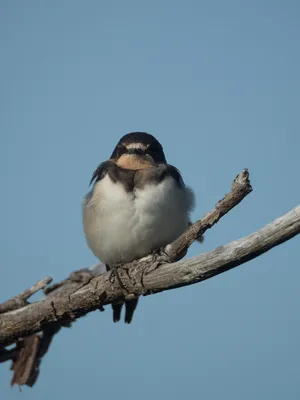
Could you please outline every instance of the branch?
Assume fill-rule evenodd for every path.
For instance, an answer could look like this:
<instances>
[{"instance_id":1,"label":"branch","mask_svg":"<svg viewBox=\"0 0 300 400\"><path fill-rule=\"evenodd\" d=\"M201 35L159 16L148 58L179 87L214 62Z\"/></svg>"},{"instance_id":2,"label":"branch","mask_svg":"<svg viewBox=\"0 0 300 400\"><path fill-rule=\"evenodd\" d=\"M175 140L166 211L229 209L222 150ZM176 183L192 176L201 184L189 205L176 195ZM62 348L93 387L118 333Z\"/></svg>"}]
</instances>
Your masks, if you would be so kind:
<instances>
[{"instance_id":1,"label":"branch","mask_svg":"<svg viewBox=\"0 0 300 400\"><path fill-rule=\"evenodd\" d=\"M145 295L189 285L208 279L245 263L261 255L274 247L291 239L295 236L300 233L300 204L288 213L270 223L258 231L247 236L211 251L189 259L171 264L165 264L160 266L155 272L148 275L144 278Z\"/></svg>"},{"instance_id":2,"label":"branch","mask_svg":"<svg viewBox=\"0 0 300 400\"><path fill-rule=\"evenodd\" d=\"M24 338L19 338L16 343L15 347L9 350L6 349L0 345L0 363L7 361L12 360L12 365L11 369L14 373L11 385L17 384L20 385L26 384L29 386L33 386L39 374L39 366L42 358L46 353L55 334L61 329L57 326L49 329L46 329L38 334L31 335ZM0 305L0 314L3 313L24 307L29 304L27 300L34 294L43 289L52 282L52 278L47 277L39 281L30 288L11 299L1 304Z\"/></svg>"},{"instance_id":3,"label":"branch","mask_svg":"<svg viewBox=\"0 0 300 400\"><path fill-rule=\"evenodd\" d=\"M26 307L2 315L1 325L0 342L6 345L27 334L32 334L54 323L64 323L80 317L91 311L98 309L100 305L106 305L118 300L128 299L138 295L147 295L199 282L238 266L258 256L300 233L300 205L291 211L253 234L201 255L187 260L174 263L161 263L160 256L155 257L151 256L126 266L120 267L119 275L126 290L119 285L119 281L109 272L92 278L77 289L69 292L61 292L54 300L48 299L34 303Z\"/></svg>"},{"instance_id":4,"label":"branch","mask_svg":"<svg viewBox=\"0 0 300 400\"><path fill-rule=\"evenodd\" d=\"M9 359L14 360L18 351L18 343L28 339L32 346L29 355L26 359L28 367L26 371L21 371L20 377L12 383L32 385L37 377L39 361L43 355L42 346L34 347L38 339L29 339L42 334L42 341L45 336L46 351L54 334L63 326L69 326L72 321L94 310L103 310L103 306L116 301L123 301L143 295L147 295L196 283L214 276L244 263L254 258L300 233L300 205L285 215L255 233L199 256L183 261L177 261L184 256L189 246L200 236L243 199L252 190L246 169L234 181L230 193L217 203L216 207L193 225L174 242L148 256L125 265L117 265L112 271L105 273L94 270L85 269L73 272L68 279L45 289L46 298L40 301L25 305L20 303L21 308L14 307L0 315L0 362ZM13 343L17 343L17 347L9 353L4 347ZM35 363L30 362L32 355ZM50 341L46 336L50 332Z\"/></svg>"},{"instance_id":5,"label":"branch","mask_svg":"<svg viewBox=\"0 0 300 400\"><path fill-rule=\"evenodd\" d=\"M27 301L32 295L36 293L40 290L45 288L46 286L52 282L52 278L51 277L47 277L42 280L39 281L34 285L30 288L25 290L25 291L9 300L1 304L0 305L0 314L3 313L17 309L25 306L29 304Z\"/></svg>"},{"instance_id":6,"label":"branch","mask_svg":"<svg viewBox=\"0 0 300 400\"><path fill-rule=\"evenodd\" d=\"M232 184L231 192L225 195L223 199L218 202L215 208L201 219L192 225L177 239L166 248L167 253L169 258L168 262L174 262L184 257L188 249L195 240L203 235L205 231L212 227L226 214L234 207L242 201L252 190L252 188L249 179L249 174L247 169L244 169L235 179Z\"/></svg>"},{"instance_id":7,"label":"branch","mask_svg":"<svg viewBox=\"0 0 300 400\"><path fill-rule=\"evenodd\" d=\"M47 290L48 298L25 307L23 302L21 308L2 315L0 322L0 345L5 346L14 342L24 336L31 335L57 324L62 325L68 323L90 311L101 308L106 304L122 299L127 299L147 293L143 281L150 271L156 269L160 264L170 263L183 257L191 243L217 222L225 214L242 200L252 190L249 180L248 170L244 170L236 178L232 185L231 192L224 197L209 214L188 228L186 232L171 244L147 257L119 267L117 275L114 271L99 276L93 279L93 275L84 270L76 282L79 273L75 274L75 279L67 279ZM89 288L91 292L87 293L83 303L80 293L82 288ZM30 290L24 292L28 298ZM23 300L24 294L17 296ZM14 299L3 304L11 302L14 303ZM120 286L120 277L122 281Z\"/></svg>"}]
</instances>

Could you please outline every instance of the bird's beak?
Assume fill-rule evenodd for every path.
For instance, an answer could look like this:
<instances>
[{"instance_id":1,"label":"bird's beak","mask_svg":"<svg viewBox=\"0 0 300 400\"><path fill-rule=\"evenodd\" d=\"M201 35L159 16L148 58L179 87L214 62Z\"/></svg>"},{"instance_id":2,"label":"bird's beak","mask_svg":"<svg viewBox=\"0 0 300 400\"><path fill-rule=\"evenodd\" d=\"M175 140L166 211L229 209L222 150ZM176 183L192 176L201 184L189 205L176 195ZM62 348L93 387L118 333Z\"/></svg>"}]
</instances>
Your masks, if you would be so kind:
<instances>
[{"instance_id":1,"label":"bird's beak","mask_svg":"<svg viewBox=\"0 0 300 400\"><path fill-rule=\"evenodd\" d=\"M139 148L129 149L127 154L131 156L135 157L138 159L142 159L147 162L149 163L149 162L154 166L156 165L153 159L150 155L145 152L145 150Z\"/></svg>"},{"instance_id":2,"label":"bird's beak","mask_svg":"<svg viewBox=\"0 0 300 400\"><path fill-rule=\"evenodd\" d=\"M134 149L129 149L128 152L128 154L133 155L142 156L146 156L145 151L139 148L132 148Z\"/></svg>"}]
</instances>

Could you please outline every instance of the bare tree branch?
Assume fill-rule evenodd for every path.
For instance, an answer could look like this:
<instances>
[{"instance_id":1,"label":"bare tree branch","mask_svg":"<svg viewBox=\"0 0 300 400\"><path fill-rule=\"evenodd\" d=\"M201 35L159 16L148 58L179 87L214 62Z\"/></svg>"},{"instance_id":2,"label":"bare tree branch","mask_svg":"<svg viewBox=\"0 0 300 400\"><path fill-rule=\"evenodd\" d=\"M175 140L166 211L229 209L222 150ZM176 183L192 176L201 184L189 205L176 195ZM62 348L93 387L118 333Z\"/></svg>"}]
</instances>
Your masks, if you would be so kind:
<instances>
[{"instance_id":1,"label":"bare tree branch","mask_svg":"<svg viewBox=\"0 0 300 400\"><path fill-rule=\"evenodd\" d=\"M47 277L42 280L39 281L34 285L31 288L27 289L22 293L5 302L1 304L0 305L0 314L20 308L29 304L27 301L31 296L40 290L44 289L46 286L52 282L52 278L51 277Z\"/></svg>"},{"instance_id":2,"label":"bare tree branch","mask_svg":"<svg viewBox=\"0 0 300 400\"><path fill-rule=\"evenodd\" d=\"M14 377L12 383L33 385L38 375L40 360L46 352L53 337L62 326L69 326L72 321L94 310L103 310L103 306L116 301L122 301L196 283L238 266L254 258L300 233L300 205L255 233L209 252L183 261L179 261L193 242L243 199L252 190L248 177L248 173L245 169L234 181L230 193L217 203L216 207L193 225L174 242L146 257L124 265L118 265L109 272L84 269L74 272L65 280L44 289L47 298L29 305L26 299L40 287L46 287L43 283L0 305L0 311L3 310L0 316L0 361L13 360ZM14 349L8 350L4 347L13 343L17 344Z\"/></svg>"},{"instance_id":3,"label":"bare tree branch","mask_svg":"<svg viewBox=\"0 0 300 400\"><path fill-rule=\"evenodd\" d=\"M165 264L160 266L155 272L145 276L143 283L145 290L144 295L155 293L171 289L196 283L207 279L229 270L245 263L257 257L278 245L292 238L300 233L300 204L285 215L275 220L258 231L252 234L211 251L189 259L171 264Z\"/></svg>"},{"instance_id":4,"label":"bare tree branch","mask_svg":"<svg viewBox=\"0 0 300 400\"><path fill-rule=\"evenodd\" d=\"M186 253L191 244L207 230L214 226L218 221L234 207L242 201L252 190L252 188L249 179L249 174L247 169L245 169L233 180L231 191L221 200L217 204L215 208L201 219L192 225L177 239L167 247L166 251L169 258L169 262L173 262L182 258Z\"/></svg>"},{"instance_id":5,"label":"bare tree branch","mask_svg":"<svg viewBox=\"0 0 300 400\"><path fill-rule=\"evenodd\" d=\"M119 266L117 274L116 269L93 279L93 275L86 269L71 275L71 277L45 291L48 295L46 299L26 306L25 301L38 285L2 305L3 310L8 303L14 310L2 315L0 321L0 345L10 344L23 337L37 333L56 324L63 325L89 312L119 299L128 299L145 294L144 280L151 270L157 269L159 265L183 258L190 244L212 226L224 215L242 200L252 190L249 180L248 170L244 170L234 180L230 193L217 203L216 207L202 219L190 226L184 234L168 246L143 259L135 261L126 265ZM93 293L91 298L87 298L83 306L77 307L75 298L75 306L70 306L73 300L82 287L90 287ZM21 299L20 309L16 309L14 303L16 299ZM92 286L96 284L96 291ZM120 285L120 276L122 280Z\"/></svg>"}]
</instances>

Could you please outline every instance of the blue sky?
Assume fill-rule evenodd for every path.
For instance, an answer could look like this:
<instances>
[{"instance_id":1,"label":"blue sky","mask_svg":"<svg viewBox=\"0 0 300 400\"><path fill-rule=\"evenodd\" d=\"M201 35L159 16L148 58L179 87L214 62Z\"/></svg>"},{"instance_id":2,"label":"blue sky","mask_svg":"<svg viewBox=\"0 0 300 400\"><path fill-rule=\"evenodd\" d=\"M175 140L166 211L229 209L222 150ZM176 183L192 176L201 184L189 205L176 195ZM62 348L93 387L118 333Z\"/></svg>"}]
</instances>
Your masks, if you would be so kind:
<instances>
[{"instance_id":1,"label":"blue sky","mask_svg":"<svg viewBox=\"0 0 300 400\"><path fill-rule=\"evenodd\" d=\"M138 130L151 132L162 142L169 162L181 170L185 180L195 191L198 203L192 218L202 217L227 192L234 177L245 167L249 168L254 192L207 234L204 245L193 245L188 255L195 255L248 234L286 212L299 203L300 89L299 23L300 6L298 1L221 1L90 1L66 0L16 2L2 0L0 6L1 75L0 79L0 171L2 190L0 201L0 262L1 268L0 301L4 301L49 274L56 280L64 278L73 270L94 264L95 259L85 244L81 223L81 203L93 171L98 164L109 157L117 140L125 133ZM141 299L132 325L113 324L109 306L104 313L92 313L58 335L42 365L40 378L33 389L23 388L23 393L9 387L11 374L6 364L0 366L1 393L4 400L34 400L100 398L119 399L121 395L133 399L173 398L234 399L300 399L299 369L300 302L299 293L299 236L243 266L200 284Z\"/></svg>"}]
</instances>

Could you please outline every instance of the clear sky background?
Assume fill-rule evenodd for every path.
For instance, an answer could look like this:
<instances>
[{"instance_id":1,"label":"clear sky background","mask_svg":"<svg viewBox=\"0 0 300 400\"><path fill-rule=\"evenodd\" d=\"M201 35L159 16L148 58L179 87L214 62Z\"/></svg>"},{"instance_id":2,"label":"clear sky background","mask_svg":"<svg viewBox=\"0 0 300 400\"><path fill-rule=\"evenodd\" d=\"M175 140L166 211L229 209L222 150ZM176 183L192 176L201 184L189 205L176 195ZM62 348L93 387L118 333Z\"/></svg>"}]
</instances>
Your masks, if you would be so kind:
<instances>
[{"instance_id":1,"label":"clear sky background","mask_svg":"<svg viewBox=\"0 0 300 400\"><path fill-rule=\"evenodd\" d=\"M56 280L64 278L72 271L95 263L95 258L86 246L81 223L81 202L95 167L109 156L118 139L125 133L138 130L151 132L162 142L169 162L181 170L185 180L196 191L197 205L193 220L208 212L229 189L233 178L245 167L249 168L254 192L208 233L204 245L192 245L189 256L198 254L248 234L287 212L299 203L300 142L299 123L300 85L299 76L300 4L297 0L209 1L163 1L39 0L21 1L1 0L0 5L0 172L2 193L0 197L0 301L4 301L49 274ZM11 374L8 363L0 366L1 398L7 400L38 400L95 398L166 399L295 400L300 398L299 358L300 314L299 282L300 278L300 238L295 239L238 268L200 284L141 299L132 325L113 324L110 307L103 313L92 313L76 322L71 330L64 329L56 338L41 366L41 374L35 388L9 389Z\"/></svg>"}]
</instances>

